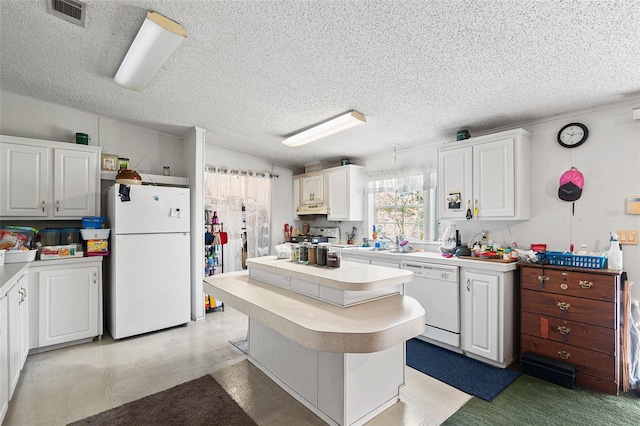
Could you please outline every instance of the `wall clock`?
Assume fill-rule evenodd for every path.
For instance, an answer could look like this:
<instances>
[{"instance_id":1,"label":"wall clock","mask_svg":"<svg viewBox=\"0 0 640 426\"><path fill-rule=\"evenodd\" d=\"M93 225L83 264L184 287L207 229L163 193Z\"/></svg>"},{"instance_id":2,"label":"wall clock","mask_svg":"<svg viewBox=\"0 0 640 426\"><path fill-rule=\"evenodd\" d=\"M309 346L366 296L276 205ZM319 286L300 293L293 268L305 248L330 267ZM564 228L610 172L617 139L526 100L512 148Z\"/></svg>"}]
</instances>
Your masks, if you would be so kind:
<instances>
[{"instance_id":1,"label":"wall clock","mask_svg":"<svg viewBox=\"0 0 640 426\"><path fill-rule=\"evenodd\" d=\"M562 146L566 148L574 148L579 146L583 144L586 140L588 136L588 129L584 124L580 123L569 123L561 128L557 136L557 142Z\"/></svg>"}]
</instances>

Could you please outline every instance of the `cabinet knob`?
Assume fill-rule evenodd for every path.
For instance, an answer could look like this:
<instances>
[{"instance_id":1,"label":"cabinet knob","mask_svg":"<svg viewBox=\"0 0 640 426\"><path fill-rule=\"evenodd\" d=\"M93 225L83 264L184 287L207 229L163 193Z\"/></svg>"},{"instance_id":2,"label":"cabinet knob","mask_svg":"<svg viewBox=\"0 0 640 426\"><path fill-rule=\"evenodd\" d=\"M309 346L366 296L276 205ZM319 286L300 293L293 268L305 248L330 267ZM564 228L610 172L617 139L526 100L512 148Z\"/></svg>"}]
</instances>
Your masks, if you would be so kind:
<instances>
[{"instance_id":1,"label":"cabinet knob","mask_svg":"<svg viewBox=\"0 0 640 426\"><path fill-rule=\"evenodd\" d=\"M569 352L563 351L558 351L558 355L562 358L565 359L569 359L571 355Z\"/></svg>"},{"instance_id":2,"label":"cabinet knob","mask_svg":"<svg viewBox=\"0 0 640 426\"><path fill-rule=\"evenodd\" d=\"M56 203L56 211L59 211L59 200L57 200Z\"/></svg>"},{"instance_id":3,"label":"cabinet knob","mask_svg":"<svg viewBox=\"0 0 640 426\"><path fill-rule=\"evenodd\" d=\"M470 292L470 279L467 279L466 286L468 292Z\"/></svg>"},{"instance_id":4,"label":"cabinet knob","mask_svg":"<svg viewBox=\"0 0 640 426\"><path fill-rule=\"evenodd\" d=\"M43 202L42 200L41 205L42 212L45 212L45 207L46 205L44 200Z\"/></svg>"},{"instance_id":5,"label":"cabinet knob","mask_svg":"<svg viewBox=\"0 0 640 426\"><path fill-rule=\"evenodd\" d=\"M593 282L592 281L580 280L579 282L579 286L585 289L591 288L593 286Z\"/></svg>"},{"instance_id":6,"label":"cabinet knob","mask_svg":"<svg viewBox=\"0 0 640 426\"><path fill-rule=\"evenodd\" d=\"M570 304L565 302L558 302L557 305L564 313L565 315L568 310L570 306Z\"/></svg>"}]
</instances>

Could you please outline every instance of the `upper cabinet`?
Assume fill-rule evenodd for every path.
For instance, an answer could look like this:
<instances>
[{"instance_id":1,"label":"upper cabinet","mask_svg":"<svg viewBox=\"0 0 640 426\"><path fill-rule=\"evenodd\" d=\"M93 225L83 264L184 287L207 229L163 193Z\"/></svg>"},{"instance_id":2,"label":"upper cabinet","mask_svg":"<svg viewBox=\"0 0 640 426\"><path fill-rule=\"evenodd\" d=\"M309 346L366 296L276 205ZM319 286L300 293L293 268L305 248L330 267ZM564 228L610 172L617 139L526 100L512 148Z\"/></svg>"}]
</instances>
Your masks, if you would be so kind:
<instances>
[{"instance_id":1,"label":"upper cabinet","mask_svg":"<svg viewBox=\"0 0 640 426\"><path fill-rule=\"evenodd\" d=\"M364 188L365 182L363 166L349 165L326 170L328 193L328 212L327 219L330 221L357 221L364 220Z\"/></svg>"},{"instance_id":2,"label":"upper cabinet","mask_svg":"<svg viewBox=\"0 0 640 426\"><path fill-rule=\"evenodd\" d=\"M0 215L3 219L28 217L46 219L79 219L85 216L95 216L99 211L99 172L98 167L101 148L90 146L6 136L0 136L0 167L2 196L0 198Z\"/></svg>"},{"instance_id":3,"label":"upper cabinet","mask_svg":"<svg viewBox=\"0 0 640 426\"><path fill-rule=\"evenodd\" d=\"M452 220L469 218L481 220L525 220L530 218L529 168L529 144L530 134L521 128L453 143L440 149L438 154L439 162L438 176L439 184L439 218Z\"/></svg>"},{"instance_id":4,"label":"upper cabinet","mask_svg":"<svg viewBox=\"0 0 640 426\"><path fill-rule=\"evenodd\" d=\"M313 174L315 175L305 176L300 178L301 188L301 204L308 205L323 204L324 200L324 174Z\"/></svg>"}]
</instances>

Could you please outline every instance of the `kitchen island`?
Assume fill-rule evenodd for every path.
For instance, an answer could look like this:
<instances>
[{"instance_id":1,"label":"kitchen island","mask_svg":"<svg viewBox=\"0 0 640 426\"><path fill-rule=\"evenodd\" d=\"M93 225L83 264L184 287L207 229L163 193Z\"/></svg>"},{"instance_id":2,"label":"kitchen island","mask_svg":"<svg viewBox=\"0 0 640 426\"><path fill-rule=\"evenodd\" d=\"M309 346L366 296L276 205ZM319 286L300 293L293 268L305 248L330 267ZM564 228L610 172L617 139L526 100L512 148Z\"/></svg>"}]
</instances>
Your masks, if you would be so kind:
<instances>
[{"instance_id":1,"label":"kitchen island","mask_svg":"<svg viewBox=\"0 0 640 426\"><path fill-rule=\"evenodd\" d=\"M334 425L361 425L398 401L399 387L404 383L405 341L424 331L424 311L417 301L403 295L402 284L412 280L412 272L344 261L337 269L294 263L269 257L246 260L250 271L231 272L205 278L203 290L249 316L248 359L286 391L328 423Z\"/></svg>"}]
</instances>

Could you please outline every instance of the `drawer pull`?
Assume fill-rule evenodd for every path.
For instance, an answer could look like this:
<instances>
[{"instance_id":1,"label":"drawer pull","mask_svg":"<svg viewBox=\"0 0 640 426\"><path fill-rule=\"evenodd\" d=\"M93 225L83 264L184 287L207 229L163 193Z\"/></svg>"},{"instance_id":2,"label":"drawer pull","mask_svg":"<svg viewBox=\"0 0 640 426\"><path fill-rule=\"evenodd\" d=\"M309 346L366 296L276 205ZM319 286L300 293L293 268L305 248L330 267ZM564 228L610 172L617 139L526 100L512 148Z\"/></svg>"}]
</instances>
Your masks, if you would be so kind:
<instances>
[{"instance_id":1,"label":"drawer pull","mask_svg":"<svg viewBox=\"0 0 640 426\"><path fill-rule=\"evenodd\" d=\"M566 290L568 289L568 285L566 283L562 283L560 286L560 287L562 290Z\"/></svg>"},{"instance_id":2,"label":"drawer pull","mask_svg":"<svg viewBox=\"0 0 640 426\"><path fill-rule=\"evenodd\" d=\"M541 288L543 288L545 287L545 283L549 280L549 277L544 275L539 275L538 278L538 280L540 283Z\"/></svg>"},{"instance_id":3,"label":"drawer pull","mask_svg":"<svg viewBox=\"0 0 640 426\"><path fill-rule=\"evenodd\" d=\"M565 342L567 341L567 337L570 331L570 328L561 326L558 326L557 329L559 333L563 335L563 338Z\"/></svg>"},{"instance_id":4,"label":"drawer pull","mask_svg":"<svg viewBox=\"0 0 640 426\"><path fill-rule=\"evenodd\" d=\"M558 302L557 305L563 312L563 313L565 316L570 306L570 304L565 302Z\"/></svg>"},{"instance_id":5,"label":"drawer pull","mask_svg":"<svg viewBox=\"0 0 640 426\"><path fill-rule=\"evenodd\" d=\"M571 354L565 351L558 351L558 355L562 358L565 359L569 359L571 355Z\"/></svg>"},{"instance_id":6,"label":"drawer pull","mask_svg":"<svg viewBox=\"0 0 640 426\"><path fill-rule=\"evenodd\" d=\"M591 288L593 286L593 282L592 281L580 280L579 283L580 287L584 288L585 289Z\"/></svg>"}]
</instances>

